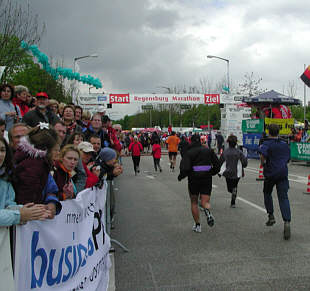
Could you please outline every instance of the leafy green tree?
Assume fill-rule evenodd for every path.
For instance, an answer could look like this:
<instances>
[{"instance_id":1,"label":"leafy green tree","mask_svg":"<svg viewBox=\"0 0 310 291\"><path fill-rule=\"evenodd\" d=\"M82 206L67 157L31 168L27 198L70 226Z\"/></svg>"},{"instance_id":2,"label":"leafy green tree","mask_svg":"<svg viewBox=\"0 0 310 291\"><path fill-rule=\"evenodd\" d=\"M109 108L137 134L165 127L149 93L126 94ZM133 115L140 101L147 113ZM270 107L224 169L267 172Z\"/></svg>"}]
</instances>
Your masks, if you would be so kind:
<instances>
[{"instance_id":1,"label":"leafy green tree","mask_svg":"<svg viewBox=\"0 0 310 291\"><path fill-rule=\"evenodd\" d=\"M23 69L18 71L19 72L12 73L7 77L7 81L13 85L17 85L21 84L27 87L34 96L37 93L42 91L46 92L49 96L51 98L58 100L59 102L63 102L67 103L71 102L71 96L67 95L63 85L62 85L61 81L57 81L49 74L45 70L41 69L39 65L34 63L26 64Z\"/></svg>"},{"instance_id":2,"label":"leafy green tree","mask_svg":"<svg viewBox=\"0 0 310 291\"><path fill-rule=\"evenodd\" d=\"M23 40L30 44L38 44L45 29L45 24L40 24L38 16L32 13L29 2L27 6L24 1L0 0L0 66L6 66L1 82L6 81L6 76L16 71L16 69L25 64L25 59L29 61L29 57L20 47L20 41Z\"/></svg>"}]
</instances>

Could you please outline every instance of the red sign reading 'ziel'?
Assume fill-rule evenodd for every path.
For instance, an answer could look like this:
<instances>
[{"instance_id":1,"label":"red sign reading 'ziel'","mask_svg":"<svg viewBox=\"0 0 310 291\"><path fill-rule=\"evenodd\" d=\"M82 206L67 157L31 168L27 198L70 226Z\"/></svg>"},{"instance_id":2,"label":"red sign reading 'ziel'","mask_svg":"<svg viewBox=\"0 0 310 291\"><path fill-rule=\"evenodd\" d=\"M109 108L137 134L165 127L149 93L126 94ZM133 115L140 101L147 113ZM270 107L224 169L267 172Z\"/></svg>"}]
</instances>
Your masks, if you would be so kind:
<instances>
[{"instance_id":1,"label":"red sign reading 'ziel'","mask_svg":"<svg viewBox=\"0 0 310 291\"><path fill-rule=\"evenodd\" d=\"M110 100L109 101L110 104L123 104L130 103L129 94L110 94L109 97Z\"/></svg>"},{"instance_id":2,"label":"red sign reading 'ziel'","mask_svg":"<svg viewBox=\"0 0 310 291\"><path fill-rule=\"evenodd\" d=\"M220 104L220 94L204 94L205 104Z\"/></svg>"}]
</instances>

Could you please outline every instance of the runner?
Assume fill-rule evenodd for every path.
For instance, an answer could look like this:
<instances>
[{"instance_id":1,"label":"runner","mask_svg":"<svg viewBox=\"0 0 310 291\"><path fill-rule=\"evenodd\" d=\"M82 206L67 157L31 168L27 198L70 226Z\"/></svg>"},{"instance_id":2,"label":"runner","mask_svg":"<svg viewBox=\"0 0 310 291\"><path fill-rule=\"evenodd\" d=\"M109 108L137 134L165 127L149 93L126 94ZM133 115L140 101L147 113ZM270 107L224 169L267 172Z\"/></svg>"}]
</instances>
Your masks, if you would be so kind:
<instances>
[{"instance_id":1,"label":"runner","mask_svg":"<svg viewBox=\"0 0 310 291\"><path fill-rule=\"evenodd\" d=\"M207 217L207 223L211 228L214 224L214 218L210 211L210 199L212 188L212 176L217 174L220 169L220 163L214 151L202 146L199 135L193 135L191 138L191 146L181 161L180 168L180 173L177 179L180 181L187 176L188 178L188 188L191 201L191 210L195 223L192 229L194 231L200 233L201 229L198 206L198 197L201 196L201 204Z\"/></svg>"},{"instance_id":2,"label":"runner","mask_svg":"<svg viewBox=\"0 0 310 291\"><path fill-rule=\"evenodd\" d=\"M141 151L143 151L143 147L141 143L138 141L138 137L136 136L134 136L134 140L129 146L129 151L133 152L132 153L132 158L134 167L135 175L140 172L139 165L140 161Z\"/></svg>"},{"instance_id":3,"label":"runner","mask_svg":"<svg viewBox=\"0 0 310 291\"><path fill-rule=\"evenodd\" d=\"M227 140L228 145L229 143L229 148L225 149L223 153L220 158L221 168L220 174L226 178L227 190L232 194L231 199L231 207L235 209L235 203L237 195L237 188L240 177L244 176L244 172L243 168L247 167L247 159L244 155L242 151L236 148L237 142L237 137L233 135L230 135Z\"/></svg>"},{"instance_id":4,"label":"runner","mask_svg":"<svg viewBox=\"0 0 310 291\"><path fill-rule=\"evenodd\" d=\"M160 143L159 139L155 139L152 148L152 153L154 162L154 166L156 173L157 171L157 167L158 167L160 172L162 172L162 169L160 165L161 153L161 147L159 143Z\"/></svg>"},{"instance_id":5,"label":"runner","mask_svg":"<svg viewBox=\"0 0 310 291\"><path fill-rule=\"evenodd\" d=\"M268 215L268 221L266 222L266 226L271 226L275 224L274 210L272 196L273 187L276 185L277 193L278 198L283 221L284 221L284 229L283 236L286 241L291 237L290 229L291 213L288 195L289 184L288 177L288 169L287 164L290 159L290 150L288 144L283 140L278 137L279 133L279 126L275 124L270 124L269 129L269 133L270 137L263 142L259 149L261 156L261 163L264 168L263 173L265 178L263 191L264 193L264 202Z\"/></svg>"},{"instance_id":6,"label":"runner","mask_svg":"<svg viewBox=\"0 0 310 291\"><path fill-rule=\"evenodd\" d=\"M177 152L178 150L178 145L180 142L180 141L179 137L177 137L175 132L173 131L172 130L171 134L166 141L166 142L168 145L168 152L170 164L170 167L171 171L174 171L176 163Z\"/></svg>"}]
</instances>

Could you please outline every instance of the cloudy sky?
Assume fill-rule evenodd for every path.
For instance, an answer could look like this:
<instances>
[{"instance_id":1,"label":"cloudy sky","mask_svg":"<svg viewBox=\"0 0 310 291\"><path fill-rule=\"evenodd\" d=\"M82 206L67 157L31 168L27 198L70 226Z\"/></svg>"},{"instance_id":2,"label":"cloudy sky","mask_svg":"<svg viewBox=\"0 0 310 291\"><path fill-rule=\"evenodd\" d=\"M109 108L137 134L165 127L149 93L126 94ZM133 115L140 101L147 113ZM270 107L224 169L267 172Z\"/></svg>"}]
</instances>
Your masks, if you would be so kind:
<instances>
[{"instance_id":1,"label":"cloudy sky","mask_svg":"<svg viewBox=\"0 0 310 291\"><path fill-rule=\"evenodd\" d=\"M104 85L104 92L165 93L164 87L199 86L199 80L203 78L214 84L226 76L226 62L215 59L207 59L206 55L216 55L230 60L230 75L232 84L236 86L242 81L245 73L254 72L254 75L263 79L261 87L287 93L288 83L294 81L297 89L297 98L303 99L303 84L299 77L303 71L304 64L310 65L310 1L300 0L140 0L115 0L111 1L97 0L29 0L32 8L46 24L47 29L39 49L55 59L64 60L64 67L73 67L73 58L94 53L98 54L98 58L83 59L79 62L80 72L98 77ZM89 90L82 86L80 90ZM122 112L128 111L122 107Z\"/></svg>"}]
</instances>

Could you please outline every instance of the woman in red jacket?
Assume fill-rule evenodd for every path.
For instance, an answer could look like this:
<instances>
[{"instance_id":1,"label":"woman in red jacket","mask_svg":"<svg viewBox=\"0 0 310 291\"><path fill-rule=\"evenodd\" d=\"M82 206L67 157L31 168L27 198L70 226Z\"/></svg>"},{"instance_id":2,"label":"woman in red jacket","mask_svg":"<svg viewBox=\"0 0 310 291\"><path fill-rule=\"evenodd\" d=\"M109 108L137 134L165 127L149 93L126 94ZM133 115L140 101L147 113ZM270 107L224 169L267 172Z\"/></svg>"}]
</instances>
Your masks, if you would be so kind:
<instances>
[{"instance_id":1,"label":"woman in red jacket","mask_svg":"<svg viewBox=\"0 0 310 291\"><path fill-rule=\"evenodd\" d=\"M143 151L143 147L141 143L138 141L138 137L136 136L134 136L134 140L129 146L129 151L132 152L132 158L134 167L135 175L140 172L139 167L140 161L141 151Z\"/></svg>"},{"instance_id":2,"label":"woman in red jacket","mask_svg":"<svg viewBox=\"0 0 310 291\"><path fill-rule=\"evenodd\" d=\"M154 162L154 166L156 173L157 171L157 166L159 169L161 173L162 171L162 169L160 165L161 153L161 149L160 142L159 138L154 140L154 143L152 147L152 153Z\"/></svg>"},{"instance_id":3,"label":"woman in red jacket","mask_svg":"<svg viewBox=\"0 0 310 291\"><path fill-rule=\"evenodd\" d=\"M20 85L16 86L15 87L15 91L16 97L14 97L12 101L13 101L14 106L16 106L20 109L21 117L23 117L29 110L29 108L27 102L27 96L29 92L28 88L24 86Z\"/></svg>"}]
</instances>

